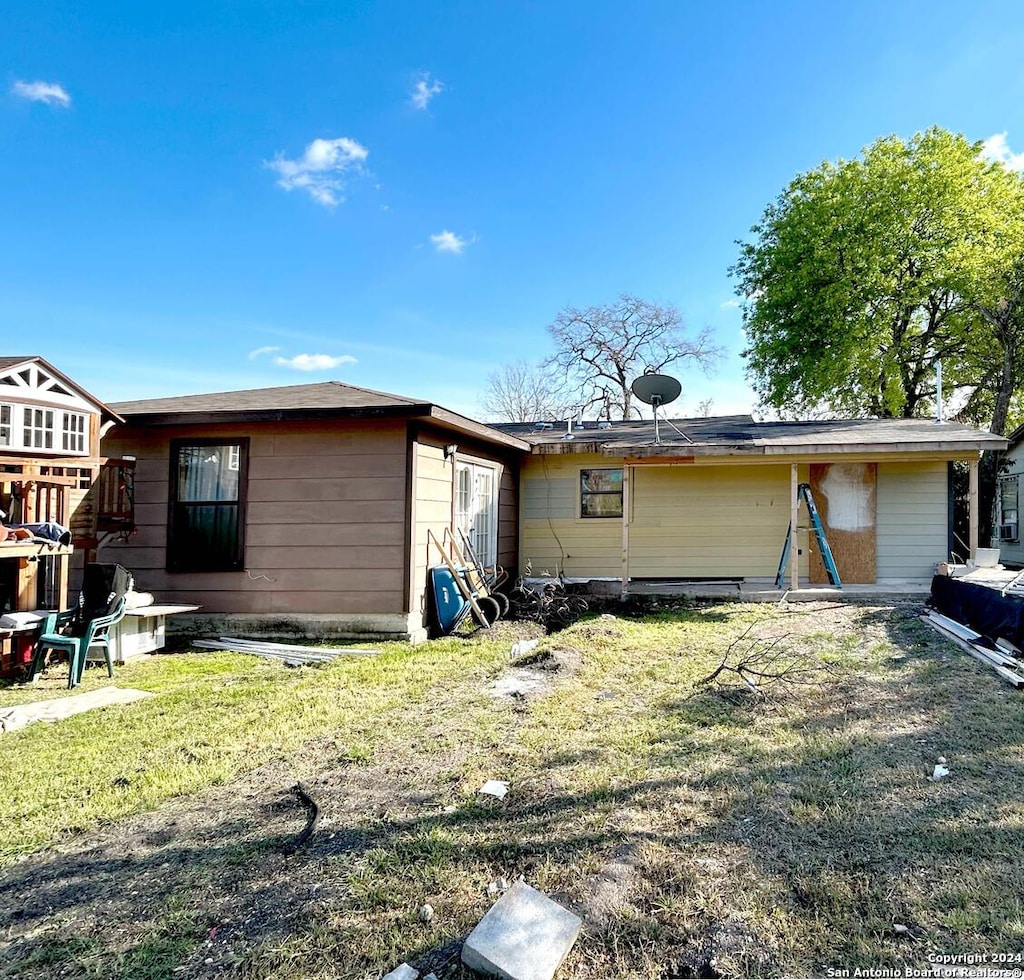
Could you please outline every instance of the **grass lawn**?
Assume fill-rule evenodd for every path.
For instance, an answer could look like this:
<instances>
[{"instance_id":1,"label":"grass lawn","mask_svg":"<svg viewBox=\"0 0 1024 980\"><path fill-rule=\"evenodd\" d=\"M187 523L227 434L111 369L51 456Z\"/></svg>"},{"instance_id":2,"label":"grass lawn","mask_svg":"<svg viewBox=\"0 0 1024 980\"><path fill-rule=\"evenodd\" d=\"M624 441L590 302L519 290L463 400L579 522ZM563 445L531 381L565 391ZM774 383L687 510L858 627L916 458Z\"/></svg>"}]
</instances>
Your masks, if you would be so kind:
<instances>
[{"instance_id":1,"label":"grass lawn","mask_svg":"<svg viewBox=\"0 0 1024 980\"><path fill-rule=\"evenodd\" d=\"M935 954L1024 954L1024 715L1021 696L917 621L914 608L828 604L775 606L727 604L656 612L639 619L593 617L541 641L562 667L537 697L493 699L486 686L506 671L514 626L419 646L385 645L381 656L298 670L235 654L162 655L118 670L114 683L156 692L156 698L2 736L0 872L0 976L130 978L375 978L405 960L443 977L461 977L457 946L493 901L488 883L519 876L585 915L585 930L558 977L823 976L830 970L924 968ZM697 686L748 629L741 650L756 636L829 665L816 682L761 699L742 687ZM307 815L289 788L300 778L321 805L323 822L306 845L293 854L288 847ZM35 689L0 689L0 706L60 694L62 670ZM475 792L488 777L508 780L512 789L502 802ZM941 754L951 776L934 784L926 779ZM87 672L87 687L109 683L101 670ZM425 902L435 910L427 923L416 914Z\"/></svg>"}]
</instances>

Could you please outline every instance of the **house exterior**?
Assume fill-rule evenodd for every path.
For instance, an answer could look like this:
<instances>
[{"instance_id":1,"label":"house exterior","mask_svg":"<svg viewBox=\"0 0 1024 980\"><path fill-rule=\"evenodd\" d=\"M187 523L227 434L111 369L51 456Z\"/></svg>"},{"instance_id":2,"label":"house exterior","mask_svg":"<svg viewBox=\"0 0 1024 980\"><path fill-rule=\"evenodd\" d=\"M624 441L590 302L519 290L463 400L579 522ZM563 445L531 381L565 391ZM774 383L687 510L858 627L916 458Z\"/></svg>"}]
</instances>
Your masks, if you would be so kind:
<instances>
[{"instance_id":1,"label":"house exterior","mask_svg":"<svg viewBox=\"0 0 1024 980\"><path fill-rule=\"evenodd\" d=\"M101 559L120 562L133 571L138 588L157 594L163 602L201 605L194 617L177 616L176 628L247 630L268 634L424 638L427 624L426 568L441 561L428 539L428 530L440 537L446 527L459 526L469 534L483 561L515 569L517 562L519 460L530 450L523 440L429 403L334 382L120 403L115 408L125 421L104 439L107 452L136 457L136 534L102 546Z\"/></svg>"},{"instance_id":2,"label":"house exterior","mask_svg":"<svg viewBox=\"0 0 1024 980\"><path fill-rule=\"evenodd\" d=\"M0 542L0 611L67 606L71 558L77 547L87 552L97 544L99 536L131 525L130 501L131 463L102 457L100 443L104 428L121 421L120 416L39 355L0 356L0 504L4 524L54 524L71 529L72 542L45 546L8 539Z\"/></svg>"},{"instance_id":3,"label":"house exterior","mask_svg":"<svg viewBox=\"0 0 1024 980\"><path fill-rule=\"evenodd\" d=\"M996 492L996 534L991 545L1000 549L1001 561L1007 564L1024 567L1024 542L1021 537L1019 514L1020 495L1024 487L1024 426L1020 426L1009 435L1007 449L998 472Z\"/></svg>"},{"instance_id":4,"label":"house exterior","mask_svg":"<svg viewBox=\"0 0 1024 980\"><path fill-rule=\"evenodd\" d=\"M826 572L798 495L799 484L809 484L844 584L876 584L927 581L950 550L949 463L959 459L969 464L972 479L971 552L977 548L977 465L981 450L1004 448L1005 439L960 425L917 419L755 423L750 416L661 422L659 444L652 422L587 423L572 430L506 424L500 429L531 444L530 456L521 463L520 562L535 574L561 574L572 580L607 580L625 591L646 580L727 580L772 584L788 532L799 562L789 562L787 586L826 583Z\"/></svg>"},{"instance_id":5,"label":"house exterior","mask_svg":"<svg viewBox=\"0 0 1024 980\"><path fill-rule=\"evenodd\" d=\"M135 458L135 534L104 542L99 557L130 567L140 588L158 594L162 602L201 605L194 617L177 617L175 628L290 635L423 638L428 624L427 569L442 559L429 539L452 527L466 531L483 560L524 576L559 575L623 594L653 582L748 582L773 587L784 541L790 541L789 589L826 582L826 574L797 491L809 484L844 584L925 583L950 552L950 463L963 460L971 470L971 549L978 547L977 474L981 450L1005 448L1005 439L960 425L922 420L855 420L757 423L749 416L661 422L660 437L651 421L544 425L485 425L430 403L334 382L118 403L112 407L124 420L103 439L108 454Z\"/></svg>"}]
</instances>

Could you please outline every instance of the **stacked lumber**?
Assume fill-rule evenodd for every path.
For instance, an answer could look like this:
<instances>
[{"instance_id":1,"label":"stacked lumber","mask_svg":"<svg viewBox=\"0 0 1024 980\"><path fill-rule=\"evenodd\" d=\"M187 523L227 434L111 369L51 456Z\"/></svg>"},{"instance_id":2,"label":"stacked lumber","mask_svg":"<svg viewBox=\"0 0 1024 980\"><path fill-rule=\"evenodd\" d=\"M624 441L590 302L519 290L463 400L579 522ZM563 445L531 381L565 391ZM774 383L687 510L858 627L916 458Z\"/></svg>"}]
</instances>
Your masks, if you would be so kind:
<instances>
[{"instance_id":1,"label":"stacked lumber","mask_svg":"<svg viewBox=\"0 0 1024 980\"><path fill-rule=\"evenodd\" d=\"M288 666L322 665L330 662L340 656L374 656L379 654L380 650L373 650L338 647L316 647L228 637L222 636L215 640L195 640L191 646L199 648L243 653L282 661Z\"/></svg>"},{"instance_id":2,"label":"stacked lumber","mask_svg":"<svg viewBox=\"0 0 1024 980\"><path fill-rule=\"evenodd\" d=\"M1012 654L1020 655L1021 651L1008 641L1001 638L993 640L956 621L931 609L927 614L920 617L922 621L953 642L1016 688L1024 686L1024 666Z\"/></svg>"}]
</instances>

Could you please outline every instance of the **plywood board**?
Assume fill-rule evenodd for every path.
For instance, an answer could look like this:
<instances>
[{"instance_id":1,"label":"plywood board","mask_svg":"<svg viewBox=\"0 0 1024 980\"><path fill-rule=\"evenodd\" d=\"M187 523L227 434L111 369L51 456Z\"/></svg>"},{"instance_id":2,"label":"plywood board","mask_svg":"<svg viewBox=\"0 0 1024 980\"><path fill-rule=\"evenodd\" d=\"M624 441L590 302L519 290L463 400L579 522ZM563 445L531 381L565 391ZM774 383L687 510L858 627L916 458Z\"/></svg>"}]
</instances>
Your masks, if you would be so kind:
<instances>
[{"instance_id":1,"label":"plywood board","mask_svg":"<svg viewBox=\"0 0 1024 980\"><path fill-rule=\"evenodd\" d=\"M877 544L877 463L816 463L810 465L810 485L841 580L845 584L873 584L876 580ZM814 534L808 534L810 551L809 576L812 583L824 585L828 580ZM801 524L805 519L805 508L801 507Z\"/></svg>"}]
</instances>

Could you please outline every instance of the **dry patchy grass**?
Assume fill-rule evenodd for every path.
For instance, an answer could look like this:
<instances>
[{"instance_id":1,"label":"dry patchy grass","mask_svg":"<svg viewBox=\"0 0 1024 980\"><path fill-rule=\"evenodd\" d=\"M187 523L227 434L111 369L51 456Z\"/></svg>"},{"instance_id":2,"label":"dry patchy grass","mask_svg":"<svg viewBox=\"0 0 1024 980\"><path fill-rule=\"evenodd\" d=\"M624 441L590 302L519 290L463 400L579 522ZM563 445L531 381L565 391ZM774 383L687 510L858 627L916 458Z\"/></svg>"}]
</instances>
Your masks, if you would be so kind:
<instances>
[{"instance_id":1,"label":"dry patchy grass","mask_svg":"<svg viewBox=\"0 0 1024 980\"><path fill-rule=\"evenodd\" d=\"M489 906L488 882L520 876L585 914L585 931L559 976L566 978L821 975L829 968L921 967L929 954L1024 951L1022 844L1024 840L1021 697L917 622L913 609L820 604L790 608L726 605L668 611L639 620L593 617L543 642L581 651L579 667L542 698L492 700L483 692L508 659L509 633L389 650L383 658L294 673L235 656L157 658L117 681L160 690L162 696L65 732L49 773L19 769L19 799L61 800L60 818L28 816L29 850L82 826L93 829L9 867L3 882L4 976L370 978L403 961L459 978L458 944ZM828 682L768 696L694 685L718 664L727 646L747 630L830 664ZM297 855L283 847L305 819L288 786L303 777L323 807L322 827ZM501 803L475 793L487 777L508 779L513 789ZM948 758L952 776L936 784L924 779L939 754ZM178 755L201 732L204 749L179 772ZM114 807L100 783L131 773ZM22 751L59 727L21 735ZM87 745L99 730L108 764ZM424 901L437 911L426 925L415 914ZM103 817L88 808L95 792L104 798ZM88 776L74 780L82 751ZM161 714L131 720L162 702ZM138 813L177 793L153 813Z\"/></svg>"}]
</instances>

